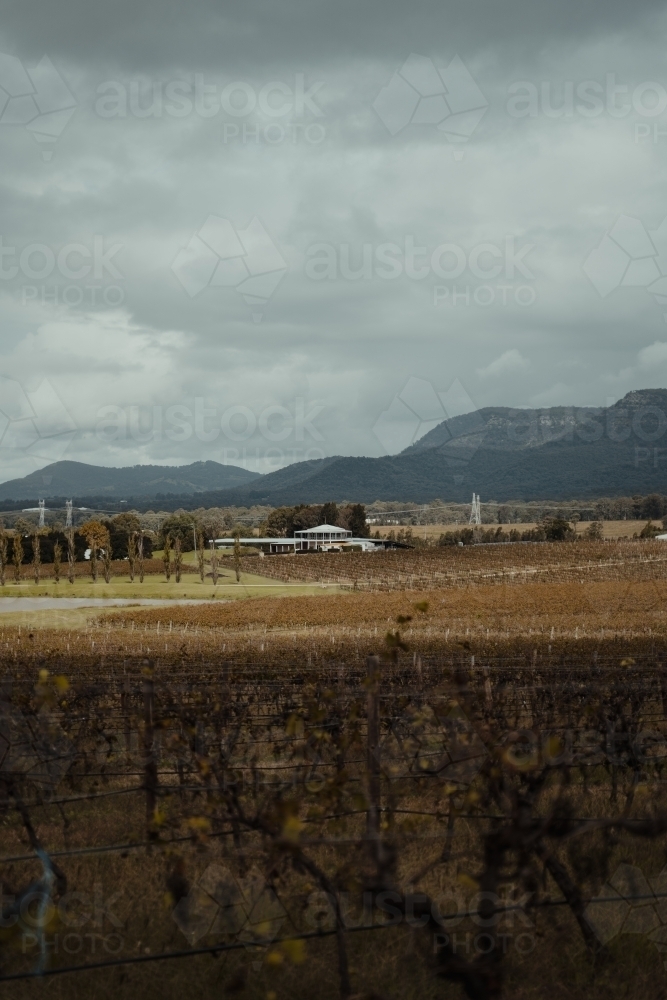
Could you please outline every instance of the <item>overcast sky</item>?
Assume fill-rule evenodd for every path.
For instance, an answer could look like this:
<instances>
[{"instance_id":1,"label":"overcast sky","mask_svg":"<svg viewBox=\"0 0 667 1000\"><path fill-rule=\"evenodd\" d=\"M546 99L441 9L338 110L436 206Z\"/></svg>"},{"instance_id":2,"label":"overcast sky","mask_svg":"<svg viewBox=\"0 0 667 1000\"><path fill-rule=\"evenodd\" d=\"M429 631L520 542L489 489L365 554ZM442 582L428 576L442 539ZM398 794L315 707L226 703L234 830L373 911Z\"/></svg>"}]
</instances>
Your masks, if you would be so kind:
<instances>
[{"instance_id":1,"label":"overcast sky","mask_svg":"<svg viewBox=\"0 0 667 1000\"><path fill-rule=\"evenodd\" d=\"M75 0L8 1L0 28L0 412L0 478L10 479L62 457L104 465L179 464L210 457L264 471L293 460L337 454L380 455L398 450L446 416L484 406L604 406L634 388L667 385L667 238L665 183L667 156L667 12L658 2L456 3L373 0L365 3L245 2L226 12L218 1L128 0L102 5Z\"/></svg>"}]
</instances>

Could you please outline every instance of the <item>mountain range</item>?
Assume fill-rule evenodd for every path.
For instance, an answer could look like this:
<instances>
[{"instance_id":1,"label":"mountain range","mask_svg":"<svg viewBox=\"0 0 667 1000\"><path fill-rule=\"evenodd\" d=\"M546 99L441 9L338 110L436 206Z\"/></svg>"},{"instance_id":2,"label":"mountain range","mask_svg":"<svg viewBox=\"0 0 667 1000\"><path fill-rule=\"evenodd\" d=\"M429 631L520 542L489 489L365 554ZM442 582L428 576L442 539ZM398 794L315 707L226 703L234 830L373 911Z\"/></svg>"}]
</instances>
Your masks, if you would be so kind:
<instances>
[{"instance_id":1,"label":"mountain range","mask_svg":"<svg viewBox=\"0 0 667 1000\"><path fill-rule=\"evenodd\" d=\"M89 497L116 499L138 496L150 497L165 494L190 495L207 491L241 487L261 477L256 473L231 465L225 465L212 461L201 461L178 467L147 465L120 468L100 467L73 461L59 461L27 476L0 484L0 500L34 497Z\"/></svg>"},{"instance_id":2,"label":"mountain range","mask_svg":"<svg viewBox=\"0 0 667 1000\"><path fill-rule=\"evenodd\" d=\"M187 506L249 506L260 503L273 506L348 500L368 503L377 500L467 502L473 490L485 500L554 500L667 492L667 389L635 390L609 407L521 409L489 407L443 421L399 454L376 458L338 456L292 464L265 476L211 461L176 467L152 466L112 469L61 461L28 476L0 485L0 501L72 497L81 500L124 500L141 510L157 504L164 510Z\"/></svg>"}]
</instances>

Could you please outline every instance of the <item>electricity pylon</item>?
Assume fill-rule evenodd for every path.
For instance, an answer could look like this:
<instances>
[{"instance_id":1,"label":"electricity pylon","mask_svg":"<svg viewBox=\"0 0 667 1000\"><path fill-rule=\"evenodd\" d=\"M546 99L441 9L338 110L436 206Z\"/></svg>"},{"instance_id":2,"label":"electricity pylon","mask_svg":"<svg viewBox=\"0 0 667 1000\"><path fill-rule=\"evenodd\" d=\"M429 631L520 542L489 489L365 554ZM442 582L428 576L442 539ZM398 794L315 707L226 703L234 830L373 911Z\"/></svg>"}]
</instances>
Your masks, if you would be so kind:
<instances>
[{"instance_id":1,"label":"electricity pylon","mask_svg":"<svg viewBox=\"0 0 667 1000\"><path fill-rule=\"evenodd\" d=\"M474 525L481 525L481 515L480 496L473 492L472 499L470 516L469 520L469 524Z\"/></svg>"}]
</instances>

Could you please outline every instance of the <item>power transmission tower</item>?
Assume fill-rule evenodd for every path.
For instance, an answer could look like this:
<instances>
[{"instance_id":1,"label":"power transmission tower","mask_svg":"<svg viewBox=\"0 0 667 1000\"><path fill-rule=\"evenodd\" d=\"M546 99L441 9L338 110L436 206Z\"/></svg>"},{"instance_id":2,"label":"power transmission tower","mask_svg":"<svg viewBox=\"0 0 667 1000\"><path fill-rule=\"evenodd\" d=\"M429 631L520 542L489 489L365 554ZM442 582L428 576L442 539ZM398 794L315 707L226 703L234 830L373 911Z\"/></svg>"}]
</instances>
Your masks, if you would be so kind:
<instances>
[{"instance_id":1,"label":"power transmission tower","mask_svg":"<svg viewBox=\"0 0 667 1000\"><path fill-rule=\"evenodd\" d=\"M472 499L470 516L469 520L469 524L474 525L481 525L481 513L480 496L473 492Z\"/></svg>"},{"instance_id":2,"label":"power transmission tower","mask_svg":"<svg viewBox=\"0 0 667 1000\"><path fill-rule=\"evenodd\" d=\"M66 528L72 528L72 508L73 504L72 500L66 500Z\"/></svg>"},{"instance_id":3,"label":"power transmission tower","mask_svg":"<svg viewBox=\"0 0 667 1000\"><path fill-rule=\"evenodd\" d=\"M42 528L45 526L45 500L38 500L39 514L39 527Z\"/></svg>"}]
</instances>

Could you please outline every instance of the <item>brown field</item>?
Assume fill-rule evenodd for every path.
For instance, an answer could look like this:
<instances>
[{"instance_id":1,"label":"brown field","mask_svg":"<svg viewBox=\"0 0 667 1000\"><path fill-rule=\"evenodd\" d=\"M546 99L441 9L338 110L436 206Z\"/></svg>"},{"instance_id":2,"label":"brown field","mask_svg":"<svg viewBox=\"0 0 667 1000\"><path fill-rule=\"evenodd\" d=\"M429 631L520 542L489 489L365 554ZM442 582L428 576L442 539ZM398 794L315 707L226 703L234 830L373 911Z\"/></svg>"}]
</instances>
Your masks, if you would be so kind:
<instances>
[{"instance_id":1,"label":"brown field","mask_svg":"<svg viewBox=\"0 0 667 1000\"><path fill-rule=\"evenodd\" d=\"M64 1000L237 996L242 1000L298 1000L319 997L540 1000L555 993L578 1000L665 997L667 791L664 782L667 753L667 551L660 542L622 542L523 544L350 555L279 557L261 560L261 571L274 580L340 583L345 592L262 597L203 605L74 612L56 629L46 611L20 627L0 618L0 859L4 898L33 887L34 905L0 927L0 990L13 1000L49 996ZM113 961L97 969L2 982L4 977ZM46 898L41 888L37 849L49 852L55 873ZM396 925L363 930L388 918L378 891L391 891ZM338 936L329 898L342 907ZM453 918L434 924L433 907Z\"/></svg>"},{"instance_id":2,"label":"brown field","mask_svg":"<svg viewBox=\"0 0 667 1000\"><path fill-rule=\"evenodd\" d=\"M522 636L529 634L571 636L577 628L582 636L604 632L608 635L655 633L661 637L667 628L667 580L551 584L543 582L520 585L481 585L474 588L351 594L323 597L249 599L243 602L207 605L203 608L181 606L170 609L130 609L105 618L104 625L112 630L122 624L126 630L148 628L157 632L157 623L161 623L162 635L170 626L178 631L188 625L202 631L214 629L228 636L246 631L266 634L281 631L312 633L312 629L324 629L342 636L370 626L394 627L397 616L411 615L411 621L404 623L403 631L416 642L424 636L438 634L443 640L447 631L457 638L465 633ZM428 602L427 611L416 611L415 604Z\"/></svg>"},{"instance_id":3,"label":"brown field","mask_svg":"<svg viewBox=\"0 0 667 1000\"><path fill-rule=\"evenodd\" d=\"M309 553L268 557L261 561L261 574L286 582L299 580L317 583L334 583L353 589L387 590L476 585L482 583L520 583L542 579L554 582L600 580L659 579L664 577L667 564L667 545L660 541L638 541L592 542L580 540L575 543L520 543L387 551L375 553ZM246 556L244 567L257 566L258 560Z\"/></svg>"}]
</instances>

